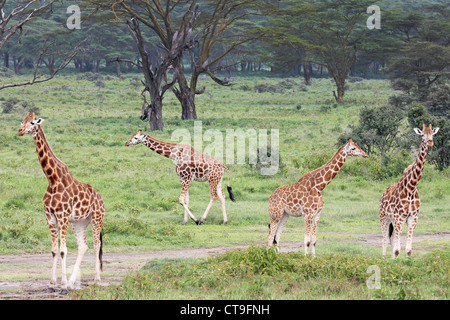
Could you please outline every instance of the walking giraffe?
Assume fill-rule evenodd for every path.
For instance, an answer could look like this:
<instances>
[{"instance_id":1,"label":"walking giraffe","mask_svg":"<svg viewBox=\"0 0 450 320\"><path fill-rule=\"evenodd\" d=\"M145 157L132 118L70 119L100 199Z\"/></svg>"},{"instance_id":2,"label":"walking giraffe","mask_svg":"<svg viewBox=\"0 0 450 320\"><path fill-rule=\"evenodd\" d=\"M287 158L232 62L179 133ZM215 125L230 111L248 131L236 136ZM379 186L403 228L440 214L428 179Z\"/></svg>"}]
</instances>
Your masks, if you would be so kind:
<instances>
[{"instance_id":1,"label":"walking giraffe","mask_svg":"<svg viewBox=\"0 0 450 320\"><path fill-rule=\"evenodd\" d=\"M414 128L415 132L423 138L420 146L420 150L414 163L407 167L399 181L387 188L380 199L380 207L379 211L382 234L382 245L383 255L386 255L388 241L392 239L392 233L394 236L392 250L392 257L396 259L400 250L400 237L405 221L408 225L407 239L405 249L407 257L411 255L413 234L418 221L420 202L417 187L419 181L421 177L429 147L434 146L433 137L439 130L439 128L432 129L431 123L427 128L423 123L423 129Z\"/></svg>"},{"instance_id":2,"label":"walking giraffe","mask_svg":"<svg viewBox=\"0 0 450 320\"><path fill-rule=\"evenodd\" d=\"M60 233L60 250L62 270L61 293L67 293L69 289L73 287L79 273L81 261L88 248L86 237L86 228L91 221L96 261L95 267L96 271L95 281L100 281L100 271L102 267L102 236L101 231L103 223L105 210L103 199L97 191L88 184L80 182L73 178L65 164L55 156L50 147L40 126L44 120L42 119L35 120L35 114L28 113L19 130L17 135L32 134L34 138L36 149L40 163L49 183L43 199L47 222L52 236L52 273L49 290L54 291L52 286L56 284L56 274L58 243L58 226ZM66 265L67 253L66 239L69 222L72 226L78 247L78 253L73 272L67 283Z\"/></svg>"},{"instance_id":3,"label":"walking giraffe","mask_svg":"<svg viewBox=\"0 0 450 320\"><path fill-rule=\"evenodd\" d=\"M219 198L222 207L223 217L223 223L227 224L227 217L225 205L225 196L222 187L222 181L224 169L228 172L228 184L227 189L231 200L235 202L231 187L229 184L229 172L227 167L219 160L211 156L203 154L197 151L190 145L170 143L161 141L144 134L139 130L125 145L126 146L142 143L155 152L175 161L176 165L176 171L180 178L182 186L182 190L179 201L185 210L183 225L187 223L188 219L188 215L197 224L203 224L211 207L216 199ZM210 201L200 221L196 218L189 209L189 186L193 180L202 182L208 180L211 198Z\"/></svg>"},{"instance_id":4,"label":"walking giraffe","mask_svg":"<svg viewBox=\"0 0 450 320\"><path fill-rule=\"evenodd\" d=\"M305 222L305 233L304 237L305 255L307 255L310 247L311 249L311 254L315 256L315 249L317 225L319 220L324 201L321 192L339 172L348 156L361 157L368 157L368 155L355 143L349 138L348 142L341 146L332 158L325 164L321 167L311 172L304 174L296 183L278 188L273 192L269 199L269 217L270 219L268 241L269 246L279 243L280 237L284 226L290 215L296 217L304 216Z\"/></svg>"}]
</instances>

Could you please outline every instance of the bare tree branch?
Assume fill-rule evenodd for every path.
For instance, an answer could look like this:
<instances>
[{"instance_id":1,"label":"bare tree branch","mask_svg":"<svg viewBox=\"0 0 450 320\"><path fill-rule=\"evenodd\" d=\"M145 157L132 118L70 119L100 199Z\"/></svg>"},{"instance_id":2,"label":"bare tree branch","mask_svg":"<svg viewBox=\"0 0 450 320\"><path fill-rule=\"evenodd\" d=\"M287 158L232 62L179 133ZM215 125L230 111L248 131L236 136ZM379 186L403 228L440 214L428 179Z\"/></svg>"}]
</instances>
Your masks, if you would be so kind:
<instances>
[{"instance_id":1,"label":"bare tree branch","mask_svg":"<svg viewBox=\"0 0 450 320\"><path fill-rule=\"evenodd\" d=\"M34 9L18 22L6 29L8 24L11 20L13 18L23 13L33 4L40 2L37 0L31 0L24 4L25 5L15 7L7 17L3 9L6 1L1 1L0 4L0 50L7 40L19 30L21 30L24 24L28 22L34 17L46 11L47 8L51 7L56 0L51 0L40 6Z\"/></svg>"},{"instance_id":2,"label":"bare tree branch","mask_svg":"<svg viewBox=\"0 0 450 320\"><path fill-rule=\"evenodd\" d=\"M87 38L76 44L73 50L64 54L62 61L58 67L54 71L52 74L46 77L42 78L41 79L42 75L38 73L38 69L41 63L46 61L43 60L45 56L49 55L49 49L55 42L45 43L44 44L43 48L39 54L38 60L35 65L32 79L28 81L17 83L13 83L0 85L0 90L7 88L29 85L31 85L48 81L54 78L57 74L59 72L67 66L72 60L82 49L82 47L87 39ZM51 53L54 54L55 52Z\"/></svg>"}]
</instances>

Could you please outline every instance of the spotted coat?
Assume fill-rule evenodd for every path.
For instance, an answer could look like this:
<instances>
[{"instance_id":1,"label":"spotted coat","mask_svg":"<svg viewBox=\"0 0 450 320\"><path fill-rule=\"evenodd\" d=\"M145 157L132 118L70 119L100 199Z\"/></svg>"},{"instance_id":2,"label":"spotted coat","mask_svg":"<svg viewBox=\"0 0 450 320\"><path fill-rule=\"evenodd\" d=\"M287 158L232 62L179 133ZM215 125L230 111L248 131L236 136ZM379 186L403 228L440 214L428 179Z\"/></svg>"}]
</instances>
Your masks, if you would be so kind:
<instances>
[{"instance_id":1,"label":"spotted coat","mask_svg":"<svg viewBox=\"0 0 450 320\"><path fill-rule=\"evenodd\" d=\"M380 199L379 213L383 239L382 244L383 255L386 255L388 243L393 239L392 250L392 257L396 259L400 250L400 239L404 224L407 223L408 227L405 250L407 256L410 256L412 251L412 242L413 234L418 222L420 204L421 204L417 188L418 183L421 177L429 147L433 147L433 136L438 132L439 128L432 129L431 123L428 128L423 123L423 130L415 129L416 133L422 136L422 140L419 152L414 163L407 167L399 181L387 188Z\"/></svg>"},{"instance_id":2,"label":"spotted coat","mask_svg":"<svg viewBox=\"0 0 450 320\"><path fill-rule=\"evenodd\" d=\"M219 197L222 207L223 219L223 223L227 224L227 217L225 205L225 195L222 188L222 182L224 170L227 170L229 180L229 172L227 167L219 160L211 156L203 154L195 150L192 146L185 144L178 144L161 141L147 135L142 134L140 130L125 144L127 146L141 143L157 153L173 160L176 165L175 169L180 179L182 185L182 189L179 201L185 210L183 225L187 223L188 219L188 215L197 224L203 224L214 201ZM189 209L189 188L192 181L200 181L198 182L208 181L210 192L210 201L200 221L196 218ZM231 187L228 187L230 198L234 201L231 191Z\"/></svg>"},{"instance_id":3,"label":"spotted coat","mask_svg":"<svg viewBox=\"0 0 450 320\"><path fill-rule=\"evenodd\" d=\"M299 217L304 215L305 223L305 233L304 237L305 255L308 254L309 247L311 250L311 254L315 254L316 233L318 223L324 202L322 195L322 191L332 180L338 173L344 164L347 156L357 156L368 157L368 155L355 143L350 139L347 143L340 147L331 160L321 167L302 176L296 183L289 185L280 187L273 192L269 199L269 214L270 222L269 226L268 245L279 244L280 237L285 224L290 216Z\"/></svg>"},{"instance_id":4,"label":"spotted coat","mask_svg":"<svg viewBox=\"0 0 450 320\"><path fill-rule=\"evenodd\" d=\"M58 230L60 234L60 253L62 260L62 273L61 290L65 292L72 287L77 279L81 262L88 247L86 239L86 228L91 221L96 261L96 281L100 281L100 271L102 267L102 251L101 232L105 211L103 199L96 189L88 184L77 181L70 173L67 166L55 156L48 143L41 127L42 119L36 120L34 114L28 113L18 132L19 136L29 133L33 135L38 156L42 169L49 183L43 199L47 223L51 232L53 264L51 281L51 285L56 284L56 272L58 245ZM67 283L66 266L67 250L66 241L69 222L72 226L78 247L78 254L71 278Z\"/></svg>"}]
</instances>

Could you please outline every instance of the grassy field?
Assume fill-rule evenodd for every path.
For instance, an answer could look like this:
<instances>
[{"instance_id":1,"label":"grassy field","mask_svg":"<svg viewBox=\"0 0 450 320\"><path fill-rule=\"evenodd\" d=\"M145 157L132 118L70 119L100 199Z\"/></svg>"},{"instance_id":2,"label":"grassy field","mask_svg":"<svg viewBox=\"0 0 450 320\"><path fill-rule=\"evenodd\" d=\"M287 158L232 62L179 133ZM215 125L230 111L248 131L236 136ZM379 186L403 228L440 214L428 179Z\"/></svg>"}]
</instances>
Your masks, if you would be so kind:
<instances>
[{"instance_id":1,"label":"grassy field","mask_svg":"<svg viewBox=\"0 0 450 320\"><path fill-rule=\"evenodd\" d=\"M337 136L346 131L349 124L357 122L360 107L386 104L393 91L386 80L366 80L349 84L344 105L335 105L331 93L334 88L331 79L314 79L313 84L305 89L298 78L288 80L269 77L238 77L233 87L219 87L207 79L199 84L207 87L206 93L197 97L197 114L204 130L217 129L225 135L226 129L279 129L281 165L277 175L261 176L255 166L230 164L231 183L238 202L227 201L228 225L222 225L222 215L219 201L212 207L205 225L197 226L191 221L181 226L184 212L178 202L181 186L172 161L156 154L142 145L125 147L124 143L139 129L149 134L149 125L138 118L142 102L139 96L141 88L136 85L136 75L90 81L67 75L40 85L2 90L0 100L4 102L15 97L18 101L10 112L0 114L0 254L50 252L51 243L43 209L42 198L47 186L47 181L38 162L33 140L30 134L19 138L17 131L27 111L31 108L45 121L42 125L49 143L57 157L66 163L74 178L92 185L101 193L106 205L106 216L103 230L104 252L123 252L225 246L240 244L265 245L268 225L267 199L277 187L297 181L300 176L327 161L338 149ZM339 252L377 259L381 253L381 248L339 241L363 234L381 233L378 218L378 200L385 189L400 178L403 169L414 160L411 154L396 176L380 179L378 174L383 171L378 157L348 159L339 175L323 192L325 203L318 229L318 255ZM415 235L449 231L450 189L449 170L440 173L427 163L419 188L422 203L419 221ZM164 99L164 114L165 131L150 134L161 140L170 141L173 131L182 128L193 133L194 121L180 121L181 110L177 98L170 92ZM200 219L209 201L208 183L193 182L190 189L190 209ZM303 219L290 218L280 241L303 241ZM280 93L258 93L253 90L255 84L270 84L285 90ZM420 251L439 249L449 250L447 241L427 241ZM69 231L68 244L69 251L77 250L73 235ZM413 256L420 257L424 254L413 250ZM403 122L400 130L406 130Z\"/></svg>"},{"instance_id":2,"label":"grassy field","mask_svg":"<svg viewBox=\"0 0 450 320\"><path fill-rule=\"evenodd\" d=\"M70 297L78 299L183 299L196 301L205 299L218 300L262 299L267 300L281 299L286 300L321 299L389 299L394 300L415 299L448 299L448 268L450 256L448 251L435 251L416 259L400 258L394 261L378 257L345 253L322 254L315 258L298 253L277 253L275 249L256 246L252 246L245 250L231 250L226 253L197 261L163 260L151 261L137 273L128 275L119 286L111 286L105 291L94 285L82 291L72 292ZM376 281L374 272L379 272L379 287L375 287Z\"/></svg>"}]
</instances>

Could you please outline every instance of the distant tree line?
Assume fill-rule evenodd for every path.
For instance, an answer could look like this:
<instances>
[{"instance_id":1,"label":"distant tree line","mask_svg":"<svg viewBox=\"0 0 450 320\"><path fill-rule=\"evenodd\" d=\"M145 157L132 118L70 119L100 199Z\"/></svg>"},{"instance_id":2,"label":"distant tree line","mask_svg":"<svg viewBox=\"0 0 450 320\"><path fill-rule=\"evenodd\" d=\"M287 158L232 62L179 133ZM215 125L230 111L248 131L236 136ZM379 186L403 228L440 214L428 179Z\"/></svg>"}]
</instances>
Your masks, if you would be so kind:
<instances>
[{"instance_id":1,"label":"distant tree line","mask_svg":"<svg viewBox=\"0 0 450 320\"><path fill-rule=\"evenodd\" d=\"M420 119L441 127L440 135L436 137L438 150L430 158L440 168L449 167L449 113L450 24L448 3L444 0L386 0L382 1L362 0L184 0L30 1L0 1L0 56L3 62L0 77L4 78L13 74L31 74L32 79L24 84L48 79L68 65L79 72L114 72L119 78L123 72L139 72L143 75L142 88L143 104L141 118L149 121L151 130L164 130L162 113L164 93L171 90L181 103L181 119L197 119L195 97L208 89L198 86L199 75L209 76L218 85L229 86L234 72L249 73L262 71L280 75L304 77L304 85L311 85L315 77L332 77L337 88L330 93L339 105L345 102L346 81L349 76L367 78L389 78L397 93L389 99L389 110L363 109L358 126L353 126L352 130L369 152L379 153L382 158L402 145L397 134L387 136L380 123L384 112L389 112L392 122L407 117L409 125L420 126L416 122ZM73 3L81 7L81 29L69 30L66 26L68 15L66 8ZM381 8L381 29L369 29L365 23L370 16L366 8L375 4ZM0 88L18 85L13 83Z\"/></svg>"}]
</instances>

